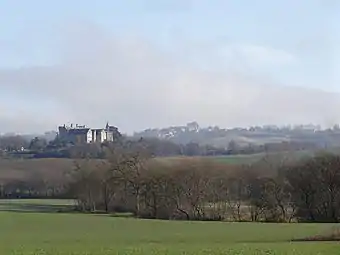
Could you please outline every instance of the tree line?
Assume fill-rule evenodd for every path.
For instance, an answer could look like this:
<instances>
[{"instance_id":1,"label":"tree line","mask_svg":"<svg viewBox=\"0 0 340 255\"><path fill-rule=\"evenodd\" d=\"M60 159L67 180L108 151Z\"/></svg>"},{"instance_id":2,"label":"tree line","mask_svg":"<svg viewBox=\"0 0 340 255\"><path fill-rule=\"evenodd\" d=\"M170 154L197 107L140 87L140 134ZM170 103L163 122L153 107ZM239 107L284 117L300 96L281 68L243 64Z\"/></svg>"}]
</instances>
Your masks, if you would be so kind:
<instances>
[{"instance_id":1,"label":"tree line","mask_svg":"<svg viewBox=\"0 0 340 255\"><path fill-rule=\"evenodd\" d=\"M267 152L298 151L296 150L315 150L319 147L313 143L301 142L293 142L295 141L261 144L258 145L250 144L246 146L241 146L233 140L228 143L228 145L223 148L191 142L184 144L180 144L169 141L156 138L146 138L134 139L127 137L119 137L120 142L133 143L142 142L152 155L161 157L168 156L213 156L224 155L251 154ZM29 141L25 138L20 136L5 136L0 138L0 156L14 157L49 158L82 158L86 157L97 158L105 158L105 150L111 143L96 144L67 144L57 138L48 142L45 138L35 137Z\"/></svg>"},{"instance_id":2,"label":"tree line","mask_svg":"<svg viewBox=\"0 0 340 255\"><path fill-rule=\"evenodd\" d=\"M297 221L302 222L338 222L340 218L340 156L331 154L319 154L314 157L297 162L293 162L287 159L266 157L256 163L250 165L236 166L224 164L205 158L183 158L174 160L154 158L142 142L105 147L104 159L94 159L89 157L81 159L75 159L68 169L63 172L50 171L46 174L35 171L24 171L22 177L12 176L10 172L0 177L1 198L22 198L26 197L61 198L74 199L77 203L77 210L88 212L127 212L141 218L165 219L238 221L287 222ZM49 167L54 167L52 162Z\"/></svg>"}]
</instances>

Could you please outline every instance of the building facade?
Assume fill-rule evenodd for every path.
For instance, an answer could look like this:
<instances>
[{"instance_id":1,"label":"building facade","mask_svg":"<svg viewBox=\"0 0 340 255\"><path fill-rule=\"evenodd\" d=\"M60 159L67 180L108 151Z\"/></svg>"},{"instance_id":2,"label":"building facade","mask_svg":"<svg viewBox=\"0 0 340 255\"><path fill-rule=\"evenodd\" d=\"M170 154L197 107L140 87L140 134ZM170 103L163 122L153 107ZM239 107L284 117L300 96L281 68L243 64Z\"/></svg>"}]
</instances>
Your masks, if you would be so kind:
<instances>
[{"instance_id":1,"label":"building facade","mask_svg":"<svg viewBox=\"0 0 340 255\"><path fill-rule=\"evenodd\" d=\"M119 133L117 127L111 126L107 123L106 127L101 129L94 129L84 126L77 125L77 123L74 127L72 123L71 126L62 125L58 127L58 139L65 142L74 144L95 143L111 142L114 141L115 135Z\"/></svg>"}]
</instances>

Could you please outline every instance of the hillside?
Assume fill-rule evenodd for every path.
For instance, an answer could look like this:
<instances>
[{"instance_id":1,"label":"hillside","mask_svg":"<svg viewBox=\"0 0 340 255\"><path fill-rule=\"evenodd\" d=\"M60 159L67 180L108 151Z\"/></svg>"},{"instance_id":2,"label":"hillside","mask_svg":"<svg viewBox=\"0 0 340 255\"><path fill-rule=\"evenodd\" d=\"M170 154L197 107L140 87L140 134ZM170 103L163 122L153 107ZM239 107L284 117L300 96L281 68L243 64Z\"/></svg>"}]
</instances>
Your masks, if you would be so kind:
<instances>
[{"instance_id":1,"label":"hillside","mask_svg":"<svg viewBox=\"0 0 340 255\"><path fill-rule=\"evenodd\" d=\"M209 145L222 148L226 148L229 144L232 141L242 147L252 145L257 146L267 144L275 144L285 142L292 142L304 144L309 147L325 148L328 147L335 147L340 145L340 129L337 127L330 129L322 130L320 127L312 125L303 125L292 127L288 126L284 127L268 126L258 127L240 128L224 129L217 127L211 127L201 128L195 121L184 126L177 126L159 129L148 129L134 134L135 138L141 137L156 138L167 140L177 143L182 144L193 142L203 145Z\"/></svg>"}]
</instances>

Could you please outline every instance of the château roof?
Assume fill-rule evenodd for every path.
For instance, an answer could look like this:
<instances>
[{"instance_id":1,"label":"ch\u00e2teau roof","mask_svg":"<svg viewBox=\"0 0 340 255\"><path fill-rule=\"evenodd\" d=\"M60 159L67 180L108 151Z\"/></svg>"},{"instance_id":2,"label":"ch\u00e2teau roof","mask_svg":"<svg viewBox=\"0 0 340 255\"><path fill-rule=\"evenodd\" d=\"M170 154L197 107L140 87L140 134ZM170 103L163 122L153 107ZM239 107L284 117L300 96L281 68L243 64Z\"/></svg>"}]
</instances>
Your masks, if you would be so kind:
<instances>
[{"instance_id":1,"label":"ch\u00e2teau roof","mask_svg":"<svg viewBox=\"0 0 340 255\"><path fill-rule=\"evenodd\" d=\"M91 128L79 128L75 129L71 129L68 131L70 135L71 134L78 135L83 134L87 134L90 129Z\"/></svg>"}]
</instances>

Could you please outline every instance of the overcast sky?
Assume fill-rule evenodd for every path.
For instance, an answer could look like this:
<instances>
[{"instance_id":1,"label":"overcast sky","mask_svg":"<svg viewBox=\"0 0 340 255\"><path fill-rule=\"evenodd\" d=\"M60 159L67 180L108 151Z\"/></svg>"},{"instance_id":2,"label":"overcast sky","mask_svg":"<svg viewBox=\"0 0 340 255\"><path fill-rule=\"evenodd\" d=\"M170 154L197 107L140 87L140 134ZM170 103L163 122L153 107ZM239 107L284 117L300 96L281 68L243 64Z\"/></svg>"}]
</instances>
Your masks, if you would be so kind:
<instances>
[{"instance_id":1,"label":"overcast sky","mask_svg":"<svg viewBox=\"0 0 340 255\"><path fill-rule=\"evenodd\" d=\"M201 126L218 125L222 127L245 126L263 124L285 124L312 123L330 126L340 121L340 31L336 25L340 23L339 2L328 0L287 0L283 1L261 0L256 1L242 0L165 0L87 1L1 0L0 8L0 132L39 132L54 129L60 124L67 123L84 124L95 127L103 127L107 121L116 126L123 132L130 132L151 127L163 127L197 121Z\"/></svg>"}]
</instances>

